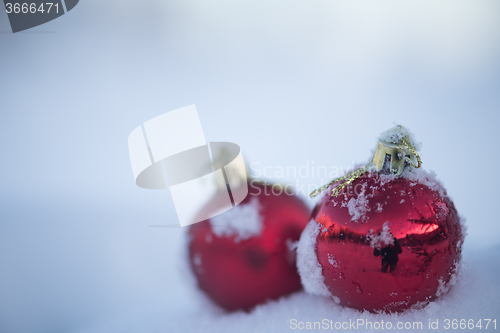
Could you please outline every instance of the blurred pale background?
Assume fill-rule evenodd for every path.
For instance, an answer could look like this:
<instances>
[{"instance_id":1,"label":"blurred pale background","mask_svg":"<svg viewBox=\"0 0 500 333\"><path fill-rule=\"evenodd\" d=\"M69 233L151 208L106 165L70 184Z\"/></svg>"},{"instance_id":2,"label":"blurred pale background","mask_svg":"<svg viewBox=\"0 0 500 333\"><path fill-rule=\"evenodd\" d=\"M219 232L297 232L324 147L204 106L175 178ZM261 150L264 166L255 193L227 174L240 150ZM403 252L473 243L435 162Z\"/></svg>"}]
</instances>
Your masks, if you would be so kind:
<instances>
[{"instance_id":1,"label":"blurred pale background","mask_svg":"<svg viewBox=\"0 0 500 333\"><path fill-rule=\"evenodd\" d=\"M499 250L498 187L500 101L500 2L496 1L195 1L113 1L83 0L71 12L54 21L25 32L12 35L3 6L0 17L0 332L70 332L89 329L123 317L156 315L174 323L179 312L195 307L176 264L182 249L183 228L149 228L154 224L178 224L169 191L143 190L134 185L127 149L127 135L138 125L161 113L195 103L208 140L237 142L249 162L259 162L263 166L300 166L313 161L317 165L348 167L369 157L378 134L397 122L409 127L423 144L422 157L426 169L435 171L469 225L464 257ZM319 179L299 179L299 184L316 183Z\"/></svg>"}]
</instances>

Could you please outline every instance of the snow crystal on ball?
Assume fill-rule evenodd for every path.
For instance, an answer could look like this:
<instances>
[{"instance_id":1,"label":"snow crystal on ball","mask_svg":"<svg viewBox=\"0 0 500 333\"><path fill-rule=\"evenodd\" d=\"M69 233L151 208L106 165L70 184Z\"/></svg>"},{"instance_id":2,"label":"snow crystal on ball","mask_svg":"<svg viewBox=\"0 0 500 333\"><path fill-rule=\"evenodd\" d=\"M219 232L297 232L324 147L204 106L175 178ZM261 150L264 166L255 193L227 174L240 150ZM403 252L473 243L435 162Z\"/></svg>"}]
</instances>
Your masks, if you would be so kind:
<instances>
[{"instance_id":1,"label":"snow crystal on ball","mask_svg":"<svg viewBox=\"0 0 500 333\"><path fill-rule=\"evenodd\" d=\"M221 214L210 219L210 222L214 233L220 237L225 237L236 236L235 241L245 240L253 236L259 235L263 228L263 221L260 212L261 208L258 198L254 197L246 204L240 204Z\"/></svg>"},{"instance_id":2,"label":"snow crystal on ball","mask_svg":"<svg viewBox=\"0 0 500 333\"><path fill-rule=\"evenodd\" d=\"M336 259L335 255L331 254L327 254L328 260L331 265L336 268L339 268L339 266L336 260Z\"/></svg>"},{"instance_id":3,"label":"snow crystal on ball","mask_svg":"<svg viewBox=\"0 0 500 333\"><path fill-rule=\"evenodd\" d=\"M388 221L383 224L383 228L379 235L375 234L372 228L367 235L367 238L370 242L370 246L374 248L380 249L387 246L395 244L394 243L394 238L390 231L389 225Z\"/></svg>"},{"instance_id":4,"label":"snow crystal on ball","mask_svg":"<svg viewBox=\"0 0 500 333\"><path fill-rule=\"evenodd\" d=\"M326 296L331 296L324 282L324 278L322 273L322 269L316 257L316 240L320 230L320 225L315 220L311 220L304 230L300 238L297 249L297 266L302 284L304 287L305 291L311 294Z\"/></svg>"},{"instance_id":5,"label":"snow crystal on ball","mask_svg":"<svg viewBox=\"0 0 500 333\"><path fill-rule=\"evenodd\" d=\"M414 186L418 184L424 185L433 190L439 193L440 197L445 197L446 195L444 188L440 181L437 179L436 174L432 171L428 172L421 168L416 168L410 167L405 169L402 174L402 178L403 177L411 182L410 185Z\"/></svg>"},{"instance_id":6,"label":"snow crystal on ball","mask_svg":"<svg viewBox=\"0 0 500 333\"><path fill-rule=\"evenodd\" d=\"M384 185L393 181L396 179L396 176L392 174L385 174L381 173L380 175L379 173L380 182L380 186L383 187ZM383 188L382 188L383 190L385 189Z\"/></svg>"},{"instance_id":7,"label":"snow crystal on ball","mask_svg":"<svg viewBox=\"0 0 500 333\"><path fill-rule=\"evenodd\" d=\"M366 213L371 210L368 203L368 199L365 193L365 189L364 187L360 194L355 198L351 198L347 204L348 209L351 217L351 221L356 222L360 220L363 222L367 222L367 218Z\"/></svg>"}]
</instances>

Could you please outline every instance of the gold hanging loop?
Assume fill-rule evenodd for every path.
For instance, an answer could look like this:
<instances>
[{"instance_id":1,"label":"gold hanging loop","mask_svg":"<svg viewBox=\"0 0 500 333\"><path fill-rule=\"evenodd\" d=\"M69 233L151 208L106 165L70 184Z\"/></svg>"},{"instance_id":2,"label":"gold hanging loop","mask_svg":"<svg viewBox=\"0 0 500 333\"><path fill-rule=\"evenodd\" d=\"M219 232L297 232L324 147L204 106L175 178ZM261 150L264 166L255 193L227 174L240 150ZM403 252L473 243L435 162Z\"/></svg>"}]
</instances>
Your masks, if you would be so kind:
<instances>
[{"instance_id":1,"label":"gold hanging loop","mask_svg":"<svg viewBox=\"0 0 500 333\"><path fill-rule=\"evenodd\" d=\"M337 178L317 189L313 191L310 195L311 199L315 197L320 193L332 185L336 183L344 181L344 182L340 184L332 190L332 195L337 196L342 190L367 171L369 164L343 176Z\"/></svg>"}]
</instances>

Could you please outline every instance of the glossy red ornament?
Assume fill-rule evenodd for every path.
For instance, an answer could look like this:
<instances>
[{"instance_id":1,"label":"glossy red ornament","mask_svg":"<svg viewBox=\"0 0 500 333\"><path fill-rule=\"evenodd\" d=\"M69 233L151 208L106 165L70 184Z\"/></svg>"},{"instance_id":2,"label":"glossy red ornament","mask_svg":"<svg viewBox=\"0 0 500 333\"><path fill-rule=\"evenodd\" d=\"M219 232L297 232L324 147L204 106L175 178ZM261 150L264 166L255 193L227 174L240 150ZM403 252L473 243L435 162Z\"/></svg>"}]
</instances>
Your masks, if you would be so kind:
<instances>
[{"instance_id":1,"label":"glossy red ornament","mask_svg":"<svg viewBox=\"0 0 500 333\"><path fill-rule=\"evenodd\" d=\"M260 207L259 213L262 225L261 231L243 240L237 234L227 235L216 232L213 219L194 224L189 228L189 259L191 267L200 288L216 303L227 310L248 310L269 299L275 299L301 289L301 284L295 262L295 252L291 247L292 242L297 241L310 218L310 210L304 202L296 196L285 193L284 188L255 182L251 182L248 195L243 202L234 208L232 213L245 210L257 200ZM205 209L210 209L210 202ZM232 210L222 214L228 214Z\"/></svg>"},{"instance_id":2,"label":"glossy red ornament","mask_svg":"<svg viewBox=\"0 0 500 333\"><path fill-rule=\"evenodd\" d=\"M326 191L313 212L313 223L317 223L320 229L315 242L315 253L328 291L339 304L353 308L373 312L399 312L409 308L421 307L447 292L459 267L464 234L454 205L441 185L431 175L420 169L407 170L399 177L376 172L366 174L356 180L337 197L331 195L332 188Z\"/></svg>"}]
</instances>

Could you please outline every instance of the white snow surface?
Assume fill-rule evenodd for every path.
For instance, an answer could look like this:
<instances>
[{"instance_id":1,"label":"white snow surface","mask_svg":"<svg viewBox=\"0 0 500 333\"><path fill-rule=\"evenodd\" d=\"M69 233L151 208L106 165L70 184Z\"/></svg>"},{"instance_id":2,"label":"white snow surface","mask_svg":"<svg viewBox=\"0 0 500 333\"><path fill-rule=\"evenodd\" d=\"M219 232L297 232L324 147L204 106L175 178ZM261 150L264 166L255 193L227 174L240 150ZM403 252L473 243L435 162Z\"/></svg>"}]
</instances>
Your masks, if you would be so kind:
<instances>
[{"instance_id":1,"label":"white snow surface","mask_svg":"<svg viewBox=\"0 0 500 333\"><path fill-rule=\"evenodd\" d=\"M324 278L322 273L322 269L317 259L315 251L316 247L316 239L321 227L315 220L311 220L306 227L301 236L297 248L297 265L303 287L309 293L315 295L329 296L331 295L324 283Z\"/></svg>"},{"instance_id":2,"label":"white snow surface","mask_svg":"<svg viewBox=\"0 0 500 333\"><path fill-rule=\"evenodd\" d=\"M235 236L235 241L245 240L253 236L259 235L263 228L263 221L261 215L260 216L261 205L257 197L253 196L248 203L240 204L225 212L210 219L211 226L215 234L220 237L228 237Z\"/></svg>"},{"instance_id":3,"label":"white snow surface","mask_svg":"<svg viewBox=\"0 0 500 333\"><path fill-rule=\"evenodd\" d=\"M485 319L497 320L497 331L498 326L500 303L500 291L497 287L497 278L500 273L500 247L490 251L471 253L465 258L466 265L459 279L449 292L421 309L412 309L400 314L376 314L359 311L338 305L333 298L313 295L301 291L258 306L249 313L241 312L226 313L208 300L206 296L197 289L191 276L186 276L186 271L177 272L177 284L172 287L172 298L166 301L160 306L155 306L139 312L133 310L127 315L120 314L113 320L109 320L73 332L80 333L127 333L146 332L150 333L179 332L201 332L212 333L239 332L243 333L260 332L301 332L305 331L332 332L397 332L398 330L374 329L361 325L356 329L314 329L308 330L292 329L294 319L305 324L326 321L335 323L356 322L360 321L373 323L390 322L394 327L398 322L407 323L422 322L422 329L408 329L403 332L437 332L458 331L458 330L444 330L445 320L474 320L475 324L482 318L483 328L466 329L462 331L495 332L491 322L488 330L484 329ZM437 319L439 330L429 329L429 321L436 322ZM185 258L182 259L182 266L185 266Z\"/></svg>"}]
</instances>

